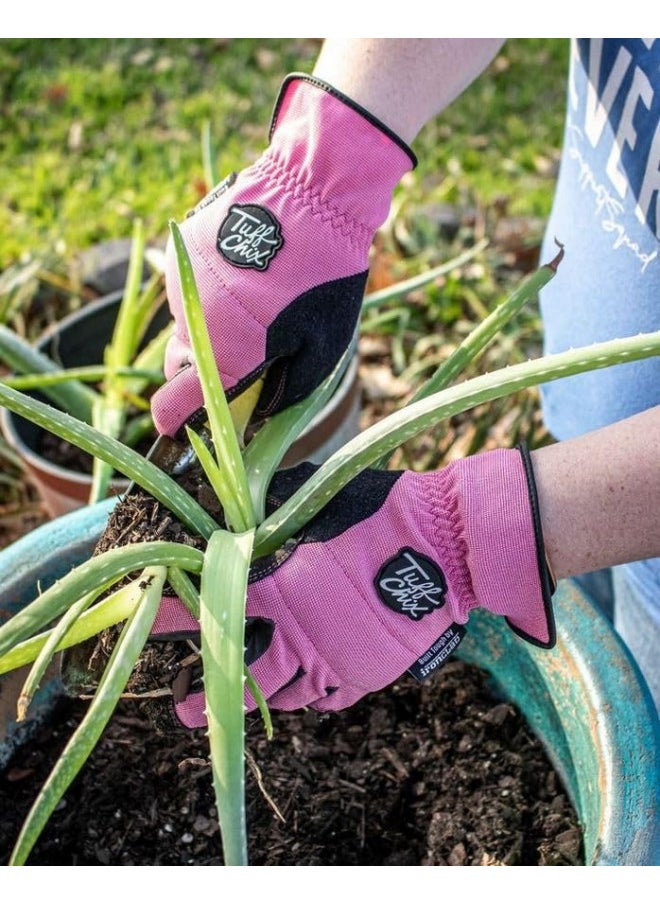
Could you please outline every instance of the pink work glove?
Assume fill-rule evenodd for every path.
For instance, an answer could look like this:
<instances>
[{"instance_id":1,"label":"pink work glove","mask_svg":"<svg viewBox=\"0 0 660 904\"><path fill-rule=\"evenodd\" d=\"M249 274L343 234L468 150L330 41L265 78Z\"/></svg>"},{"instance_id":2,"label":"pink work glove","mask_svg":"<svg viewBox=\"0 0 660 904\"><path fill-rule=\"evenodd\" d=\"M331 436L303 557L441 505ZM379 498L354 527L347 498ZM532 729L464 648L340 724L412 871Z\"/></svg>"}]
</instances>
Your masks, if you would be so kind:
<instances>
[{"instance_id":1,"label":"pink work glove","mask_svg":"<svg viewBox=\"0 0 660 904\"><path fill-rule=\"evenodd\" d=\"M250 579L247 606L247 662L270 707L289 711L306 705L323 711L349 707L365 694L385 687L408 670L420 680L432 674L460 644L471 610L480 606L504 617L514 632L535 645L548 648L556 643L551 598L554 589L545 557L531 462L525 447L483 453L453 463L438 472L424 473L367 470L357 477L306 527L292 550L255 562ZM153 634L177 638L200 629L179 600L169 599L161 606ZM205 726L204 695L182 681L175 699L175 715L188 728ZM313 471L313 465L305 465L277 474L271 487L274 506L282 503ZM246 691L246 705L253 710L254 702Z\"/></svg>"},{"instance_id":2,"label":"pink work glove","mask_svg":"<svg viewBox=\"0 0 660 904\"><path fill-rule=\"evenodd\" d=\"M330 374L354 337L367 276L369 250L377 229L387 218L395 185L416 163L413 153L388 128L329 85L309 76L292 74L284 81L273 117L270 145L254 165L222 182L180 226L190 256L223 385L230 400L267 372L256 415L264 417L305 397ZM165 370L168 381L153 397L152 410L158 431L172 436L203 403L184 319L176 261L170 240L166 257L166 288L176 330L167 348Z\"/></svg>"}]
</instances>

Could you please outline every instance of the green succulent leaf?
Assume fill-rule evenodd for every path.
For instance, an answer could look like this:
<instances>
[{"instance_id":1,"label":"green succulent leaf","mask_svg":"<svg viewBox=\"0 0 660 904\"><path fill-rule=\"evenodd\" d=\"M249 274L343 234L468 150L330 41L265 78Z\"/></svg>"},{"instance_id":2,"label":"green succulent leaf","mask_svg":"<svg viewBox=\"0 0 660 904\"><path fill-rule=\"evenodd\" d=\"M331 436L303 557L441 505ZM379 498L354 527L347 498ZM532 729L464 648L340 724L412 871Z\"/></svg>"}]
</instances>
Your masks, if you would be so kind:
<instances>
[{"instance_id":1,"label":"green succulent leaf","mask_svg":"<svg viewBox=\"0 0 660 904\"><path fill-rule=\"evenodd\" d=\"M117 642L87 713L67 744L26 818L11 856L10 865L24 865L49 818L57 805L87 760L108 723L149 635L161 598L166 572L164 566L146 569L141 579L144 587L141 603L130 616Z\"/></svg>"}]
</instances>

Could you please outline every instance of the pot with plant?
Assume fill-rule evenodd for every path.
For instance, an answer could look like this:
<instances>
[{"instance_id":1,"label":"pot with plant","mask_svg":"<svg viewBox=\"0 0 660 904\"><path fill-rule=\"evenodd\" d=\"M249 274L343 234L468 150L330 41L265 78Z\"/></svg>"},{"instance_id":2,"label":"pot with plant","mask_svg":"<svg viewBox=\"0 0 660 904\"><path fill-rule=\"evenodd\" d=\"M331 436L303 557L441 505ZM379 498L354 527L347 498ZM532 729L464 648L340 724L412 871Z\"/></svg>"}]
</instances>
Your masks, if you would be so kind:
<instances>
[{"instance_id":1,"label":"pot with plant","mask_svg":"<svg viewBox=\"0 0 660 904\"><path fill-rule=\"evenodd\" d=\"M147 397L162 381L164 348L171 328L165 300L162 270L154 266L152 276L143 283L145 260L145 237L141 221L135 221L128 268L124 289L90 302L48 328L34 346L7 326L0 326L0 360L14 372L12 376L3 378L7 384L27 391L132 446L148 446L155 436ZM101 462L60 441L28 420L2 410L2 432L19 457L39 493L51 518L126 488L127 482Z\"/></svg>"},{"instance_id":2,"label":"pot with plant","mask_svg":"<svg viewBox=\"0 0 660 904\"><path fill-rule=\"evenodd\" d=\"M223 392L189 260L178 227L172 226L182 287L185 318L200 381L204 422L190 421L178 443L168 439L169 473L92 427L0 386L1 403L106 460L154 499L156 536L126 530L120 541L84 560L0 628L0 666L4 672L33 663L19 698L19 717L24 717L54 653L100 635L110 639L109 656L87 712L46 783L16 843L12 863L25 863L42 828L97 742L150 637L199 633L204 696L187 662L171 690L179 718L189 725L206 724L225 864L246 864L244 702L261 710L267 735L271 725L268 703L286 709L308 704L320 709L349 705L370 687L382 687L411 665L419 677L432 672L461 644L469 610L480 602L460 579L461 572L476 584L479 574L451 538L438 559L438 548L418 549L419 538L440 528L424 526L428 500L437 500L475 533L497 524L500 515L514 519L517 547L514 573L529 576L530 584L482 603L511 639L513 631L548 648L555 640L549 573L539 557L539 536L530 495L532 480L526 455L513 449L468 460L441 474L401 477L371 466L386 463L395 447L443 418L539 382L659 353L660 338L654 333L530 361L446 388L521 305L552 277L561 256L529 278L466 339L410 403L346 444L322 465L277 472L287 448L325 399L347 363L343 359L310 397L265 420L241 449L252 401L239 397L231 412ZM311 626L329 614L310 605L308 597L333 588L319 578L313 558L315 540L337 545L352 528L371 532L354 554L383 559L376 580L373 626L384 619L398 626L381 639L389 655L356 665L356 645L363 650L367 641L357 629L346 641L336 671L305 641L305 626L337 650L332 624ZM639 758L616 786L616 795L632 783L635 801L644 800L643 816L625 794L625 815L612 833L603 832L602 812L611 812L612 798L588 818L587 862L648 862L657 855L657 771L639 767ZM594 782L593 763L581 762L561 731L570 722L556 700L545 737L561 741L557 759L563 766L582 816L595 803L584 792ZM385 550L377 521L379 509L401 505L401 494L417 497L401 548ZM463 502L477 478L505 482L491 517L482 508L472 517ZM173 477L190 476L191 451L197 459L191 484L215 502L205 508ZM559 668L555 652L534 655L534 666L542 674ZM657 733L647 702L643 714L657 764ZM310 556L308 581L300 581L291 565ZM284 608L271 587L292 579ZM177 539L167 540L162 525L177 520ZM133 504L135 489L113 511L110 526L125 503ZM286 643L278 624L291 616ZM374 600L374 590L363 590L356 598ZM622 832L638 840L621 848ZM617 750L628 747L631 738L617 738ZM610 777L613 763L599 764ZM546 693L556 693L557 686L547 682Z\"/></svg>"}]
</instances>

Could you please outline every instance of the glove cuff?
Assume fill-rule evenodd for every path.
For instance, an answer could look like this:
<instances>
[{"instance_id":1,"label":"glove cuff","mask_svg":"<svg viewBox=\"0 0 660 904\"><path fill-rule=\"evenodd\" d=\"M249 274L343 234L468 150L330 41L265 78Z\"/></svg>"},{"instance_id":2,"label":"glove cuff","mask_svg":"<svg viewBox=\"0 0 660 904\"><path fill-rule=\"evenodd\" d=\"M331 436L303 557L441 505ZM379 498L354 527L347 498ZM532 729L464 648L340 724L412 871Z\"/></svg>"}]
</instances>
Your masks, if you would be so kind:
<instances>
[{"instance_id":1,"label":"glove cuff","mask_svg":"<svg viewBox=\"0 0 660 904\"><path fill-rule=\"evenodd\" d=\"M441 498L452 500L452 513L440 512L436 522L438 543L441 550L449 541L443 534L451 526L460 532L460 538L455 536L450 540L464 557L464 577L471 585L472 604L505 617L510 628L523 639L544 649L555 646L556 636L552 604L553 583L546 561L533 469L527 448L523 445L515 449L488 452L455 462L439 473L442 483Z\"/></svg>"},{"instance_id":2,"label":"glove cuff","mask_svg":"<svg viewBox=\"0 0 660 904\"><path fill-rule=\"evenodd\" d=\"M286 76L282 83L279 94L274 107L269 132L269 140L272 141L280 116L283 103L289 84L295 82L305 82L327 93L364 119L374 127L380 131L404 151L410 160L411 168L416 168L418 161L415 154L408 144L401 139L397 134L365 108L327 82L312 75L296 72Z\"/></svg>"},{"instance_id":3,"label":"glove cuff","mask_svg":"<svg viewBox=\"0 0 660 904\"><path fill-rule=\"evenodd\" d=\"M410 148L391 130L359 105L327 83L312 76L294 73L285 78L275 105L270 131L270 145L255 166L258 171L309 209L312 214L320 216L349 237L361 239L366 249L370 246L375 232L386 219L390 209L393 191L403 175L416 166L417 160Z\"/></svg>"}]
</instances>

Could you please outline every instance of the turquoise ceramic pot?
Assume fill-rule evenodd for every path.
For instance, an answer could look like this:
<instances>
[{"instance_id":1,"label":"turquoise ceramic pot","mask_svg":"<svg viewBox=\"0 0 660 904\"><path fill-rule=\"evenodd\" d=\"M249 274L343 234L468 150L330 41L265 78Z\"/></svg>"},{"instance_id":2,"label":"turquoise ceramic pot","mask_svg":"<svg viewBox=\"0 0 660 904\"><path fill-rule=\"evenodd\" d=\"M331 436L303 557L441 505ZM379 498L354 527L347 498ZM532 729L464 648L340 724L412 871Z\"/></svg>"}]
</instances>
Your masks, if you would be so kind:
<instances>
[{"instance_id":1,"label":"turquoise ceramic pot","mask_svg":"<svg viewBox=\"0 0 660 904\"><path fill-rule=\"evenodd\" d=\"M552 651L540 651L516 638L501 619L480 611L472 615L469 631L459 650L460 657L485 669L492 677L494 689L521 709L534 733L542 741L570 796L583 826L586 865L660 865L660 725L652 699L636 666L608 622L571 581L561 582L555 597L558 643ZM0 619L5 619L36 597L38 583L44 589L88 556L105 524L113 499L72 512L45 524L0 553ZM0 767L4 766L28 733L47 719L61 688L56 675L42 688L27 726L20 729L11 719L11 681L0 677L0 718L5 707L5 725L0 724Z\"/></svg>"}]
</instances>

